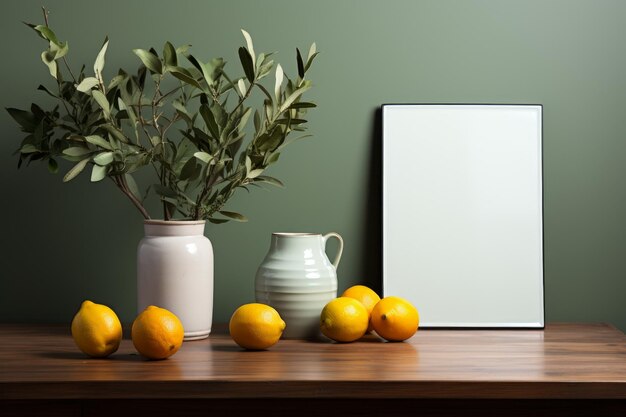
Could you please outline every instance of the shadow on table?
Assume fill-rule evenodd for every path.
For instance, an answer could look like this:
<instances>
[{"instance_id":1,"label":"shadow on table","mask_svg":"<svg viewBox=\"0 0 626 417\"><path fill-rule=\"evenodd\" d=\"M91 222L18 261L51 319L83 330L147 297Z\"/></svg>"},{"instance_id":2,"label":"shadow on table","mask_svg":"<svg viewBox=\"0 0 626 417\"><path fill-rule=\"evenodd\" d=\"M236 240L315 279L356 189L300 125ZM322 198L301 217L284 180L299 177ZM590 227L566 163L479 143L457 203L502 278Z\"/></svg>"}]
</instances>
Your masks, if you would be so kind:
<instances>
[{"instance_id":1,"label":"shadow on table","mask_svg":"<svg viewBox=\"0 0 626 417\"><path fill-rule=\"evenodd\" d=\"M49 359L72 360L95 361L125 361L138 362L147 361L149 360L136 353L115 353L105 358L92 358L80 352L58 351L56 352L41 352L38 356Z\"/></svg>"}]
</instances>

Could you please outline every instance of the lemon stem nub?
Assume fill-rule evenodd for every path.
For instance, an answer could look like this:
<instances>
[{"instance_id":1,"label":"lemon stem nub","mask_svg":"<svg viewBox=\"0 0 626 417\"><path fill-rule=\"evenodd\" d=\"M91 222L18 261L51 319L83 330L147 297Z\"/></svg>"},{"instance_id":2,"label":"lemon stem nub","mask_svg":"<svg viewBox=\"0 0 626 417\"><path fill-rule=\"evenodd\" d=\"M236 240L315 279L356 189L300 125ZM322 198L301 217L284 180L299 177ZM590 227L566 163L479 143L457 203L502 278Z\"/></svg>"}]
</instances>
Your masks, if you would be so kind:
<instances>
[{"instance_id":1,"label":"lemon stem nub","mask_svg":"<svg viewBox=\"0 0 626 417\"><path fill-rule=\"evenodd\" d=\"M381 316L382 320L386 320L387 319L387 315L385 314L384 314Z\"/></svg>"}]
</instances>

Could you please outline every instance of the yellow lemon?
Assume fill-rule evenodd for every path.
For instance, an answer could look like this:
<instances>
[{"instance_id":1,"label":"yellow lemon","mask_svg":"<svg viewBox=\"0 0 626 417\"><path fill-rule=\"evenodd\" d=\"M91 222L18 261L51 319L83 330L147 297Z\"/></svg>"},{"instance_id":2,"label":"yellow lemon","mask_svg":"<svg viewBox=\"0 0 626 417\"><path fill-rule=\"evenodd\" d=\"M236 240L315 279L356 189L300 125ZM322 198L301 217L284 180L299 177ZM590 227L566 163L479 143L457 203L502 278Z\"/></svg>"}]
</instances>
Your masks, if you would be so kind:
<instances>
[{"instance_id":1,"label":"yellow lemon","mask_svg":"<svg viewBox=\"0 0 626 417\"><path fill-rule=\"evenodd\" d=\"M353 298L345 297L338 297L326 304L321 313L320 318L320 328L323 334L331 339L340 342L351 342L360 338L366 333L369 322L369 316L367 311L363 304Z\"/></svg>"},{"instance_id":2,"label":"yellow lemon","mask_svg":"<svg viewBox=\"0 0 626 417\"><path fill-rule=\"evenodd\" d=\"M378 302L372 311L371 320L372 325L377 334L389 341L402 341L411 337L417 332L419 324L419 315L417 309L408 301L400 297L392 296L384 298Z\"/></svg>"},{"instance_id":3,"label":"yellow lemon","mask_svg":"<svg viewBox=\"0 0 626 417\"><path fill-rule=\"evenodd\" d=\"M178 317L167 309L161 308L154 306L148 306L143 312L139 314L133 323L132 328L132 340L135 347L139 353L147 358L156 360L167 358L177 352L182 345L184 336L184 329L182 324Z\"/></svg>"},{"instance_id":4,"label":"yellow lemon","mask_svg":"<svg viewBox=\"0 0 626 417\"><path fill-rule=\"evenodd\" d=\"M81 351L90 356L103 358L118 350L122 337L122 326L117 316L113 310L107 306L99 304L86 300L82 304L79 310L73 319L71 325L71 333L76 344Z\"/></svg>"},{"instance_id":5,"label":"yellow lemon","mask_svg":"<svg viewBox=\"0 0 626 417\"><path fill-rule=\"evenodd\" d=\"M257 350L266 349L272 346L278 342L286 326L286 325L276 310L270 306L258 303L248 303L237 308L231 317L229 324L229 331L232 338L238 345L246 349Z\"/></svg>"},{"instance_id":6,"label":"yellow lemon","mask_svg":"<svg viewBox=\"0 0 626 417\"><path fill-rule=\"evenodd\" d=\"M351 287L344 291L341 297L348 297L353 298L359 301L363 304L366 309L368 313L368 321L371 316L371 312L374 307L380 300L378 294L368 287L363 285L356 285ZM369 332L373 329L370 321L367 331Z\"/></svg>"}]
</instances>

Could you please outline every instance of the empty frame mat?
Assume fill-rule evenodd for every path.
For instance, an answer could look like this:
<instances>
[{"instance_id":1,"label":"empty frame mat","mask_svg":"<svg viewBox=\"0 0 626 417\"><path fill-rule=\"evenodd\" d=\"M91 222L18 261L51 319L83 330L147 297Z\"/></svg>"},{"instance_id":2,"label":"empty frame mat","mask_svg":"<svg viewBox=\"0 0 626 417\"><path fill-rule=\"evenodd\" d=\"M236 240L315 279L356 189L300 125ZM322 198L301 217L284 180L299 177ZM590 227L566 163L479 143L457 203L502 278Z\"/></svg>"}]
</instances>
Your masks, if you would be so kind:
<instances>
[{"instance_id":1,"label":"empty frame mat","mask_svg":"<svg viewBox=\"0 0 626 417\"><path fill-rule=\"evenodd\" d=\"M495 327L544 328L542 174L542 107L538 105L384 105L383 113L383 295L397 295L408 299L417 306L423 327Z\"/></svg>"}]
</instances>

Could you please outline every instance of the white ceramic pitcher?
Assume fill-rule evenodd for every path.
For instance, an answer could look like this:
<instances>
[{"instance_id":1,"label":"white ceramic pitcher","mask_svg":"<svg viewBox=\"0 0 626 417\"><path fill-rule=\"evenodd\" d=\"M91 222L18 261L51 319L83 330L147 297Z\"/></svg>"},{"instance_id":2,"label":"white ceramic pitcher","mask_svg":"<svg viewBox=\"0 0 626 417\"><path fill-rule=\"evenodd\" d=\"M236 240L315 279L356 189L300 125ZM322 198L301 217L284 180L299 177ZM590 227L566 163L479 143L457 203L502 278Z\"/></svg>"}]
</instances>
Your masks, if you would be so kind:
<instances>
[{"instance_id":1,"label":"white ceramic pitcher","mask_svg":"<svg viewBox=\"0 0 626 417\"><path fill-rule=\"evenodd\" d=\"M324 306L337 296L337 279L336 272L343 250L343 239L339 234L332 232L324 235L312 233L272 233L270 250L257 271L255 282L256 298L257 302L267 304L275 308L286 323L286 328L283 334L283 338L312 338L319 335L320 314ZM325 252L326 241L333 236L339 240L338 252L333 263L330 262Z\"/></svg>"}]
</instances>

